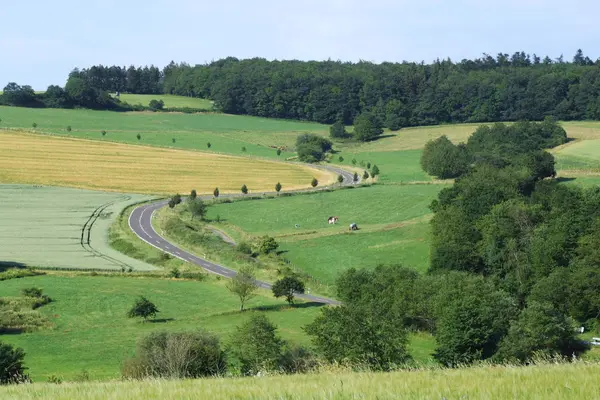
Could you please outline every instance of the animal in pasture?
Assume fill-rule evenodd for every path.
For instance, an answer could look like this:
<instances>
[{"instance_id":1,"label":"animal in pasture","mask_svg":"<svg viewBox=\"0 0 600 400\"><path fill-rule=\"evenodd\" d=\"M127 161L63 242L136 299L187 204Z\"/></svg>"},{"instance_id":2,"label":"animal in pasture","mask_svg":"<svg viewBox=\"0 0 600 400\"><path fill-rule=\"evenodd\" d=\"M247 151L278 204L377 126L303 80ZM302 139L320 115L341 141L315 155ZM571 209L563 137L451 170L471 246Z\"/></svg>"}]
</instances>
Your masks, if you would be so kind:
<instances>
[{"instance_id":1,"label":"animal in pasture","mask_svg":"<svg viewBox=\"0 0 600 400\"><path fill-rule=\"evenodd\" d=\"M332 216L328 218L328 224L334 224L338 222L339 218L340 217L334 216Z\"/></svg>"},{"instance_id":2,"label":"animal in pasture","mask_svg":"<svg viewBox=\"0 0 600 400\"><path fill-rule=\"evenodd\" d=\"M356 223L352 223L351 225L350 223L349 230L352 231L358 230L358 227Z\"/></svg>"}]
</instances>

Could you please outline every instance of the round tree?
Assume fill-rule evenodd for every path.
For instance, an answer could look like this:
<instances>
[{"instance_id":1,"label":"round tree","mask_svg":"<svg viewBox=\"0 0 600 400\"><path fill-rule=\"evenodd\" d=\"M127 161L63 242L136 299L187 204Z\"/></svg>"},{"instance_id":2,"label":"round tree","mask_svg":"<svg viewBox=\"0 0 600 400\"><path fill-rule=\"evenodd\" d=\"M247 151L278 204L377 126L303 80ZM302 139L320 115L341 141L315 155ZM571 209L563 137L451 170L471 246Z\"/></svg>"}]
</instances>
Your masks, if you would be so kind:
<instances>
[{"instance_id":1,"label":"round tree","mask_svg":"<svg viewBox=\"0 0 600 400\"><path fill-rule=\"evenodd\" d=\"M141 135L138 133L136 136L138 140L141 140Z\"/></svg>"},{"instance_id":2,"label":"round tree","mask_svg":"<svg viewBox=\"0 0 600 400\"><path fill-rule=\"evenodd\" d=\"M102 136L105 136L107 132L105 131L107 130L102 130L101 132Z\"/></svg>"},{"instance_id":3,"label":"round tree","mask_svg":"<svg viewBox=\"0 0 600 400\"><path fill-rule=\"evenodd\" d=\"M343 162L344 160L343 156L339 156L338 160L340 161L338 162Z\"/></svg>"},{"instance_id":4,"label":"round tree","mask_svg":"<svg viewBox=\"0 0 600 400\"><path fill-rule=\"evenodd\" d=\"M247 150L245 146L241 148L242 153L243 152L246 152Z\"/></svg>"},{"instance_id":5,"label":"round tree","mask_svg":"<svg viewBox=\"0 0 600 400\"><path fill-rule=\"evenodd\" d=\"M142 296L136 301L128 313L128 317L133 318L138 317L142 317L146 322L149 317L154 318L159 311L155 305L149 300Z\"/></svg>"},{"instance_id":6,"label":"round tree","mask_svg":"<svg viewBox=\"0 0 600 400\"><path fill-rule=\"evenodd\" d=\"M210 149L212 145L211 144L210 142L207 142L207 148L209 148Z\"/></svg>"},{"instance_id":7,"label":"round tree","mask_svg":"<svg viewBox=\"0 0 600 400\"><path fill-rule=\"evenodd\" d=\"M244 183L241 188L241 192L245 195L248 193L248 189L246 185Z\"/></svg>"},{"instance_id":8,"label":"round tree","mask_svg":"<svg viewBox=\"0 0 600 400\"><path fill-rule=\"evenodd\" d=\"M302 294L305 292L305 288L304 283L297 278L292 276L290 276L279 280L274 283L272 287L272 292L276 298L284 296L289 304L293 304L293 301L295 294Z\"/></svg>"},{"instance_id":9,"label":"round tree","mask_svg":"<svg viewBox=\"0 0 600 400\"><path fill-rule=\"evenodd\" d=\"M67 126L66 130L69 132L73 131L72 130L72 127L71 126Z\"/></svg>"},{"instance_id":10,"label":"round tree","mask_svg":"<svg viewBox=\"0 0 600 400\"><path fill-rule=\"evenodd\" d=\"M338 175L337 179L338 183L341 183L339 184L343 183L344 179L344 178L341 174L339 175Z\"/></svg>"},{"instance_id":11,"label":"round tree","mask_svg":"<svg viewBox=\"0 0 600 400\"><path fill-rule=\"evenodd\" d=\"M313 188L317 186L318 185L318 181L317 179L313 177L312 182L311 180L311 185Z\"/></svg>"}]
</instances>

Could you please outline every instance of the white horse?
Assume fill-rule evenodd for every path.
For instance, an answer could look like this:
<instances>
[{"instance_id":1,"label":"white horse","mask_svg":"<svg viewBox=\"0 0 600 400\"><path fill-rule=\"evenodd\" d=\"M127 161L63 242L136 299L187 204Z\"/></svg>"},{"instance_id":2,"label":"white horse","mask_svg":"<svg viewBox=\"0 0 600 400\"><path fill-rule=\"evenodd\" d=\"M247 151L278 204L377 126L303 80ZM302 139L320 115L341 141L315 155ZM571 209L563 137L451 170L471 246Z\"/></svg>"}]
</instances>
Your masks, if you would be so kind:
<instances>
[{"instance_id":1,"label":"white horse","mask_svg":"<svg viewBox=\"0 0 600 400\"><path fill-rule=\"evenodd\" d=\"M338 222L339 218L340 217L334 216L328 218L328 224L334 224Z\"/></svg>"}]
</instances>

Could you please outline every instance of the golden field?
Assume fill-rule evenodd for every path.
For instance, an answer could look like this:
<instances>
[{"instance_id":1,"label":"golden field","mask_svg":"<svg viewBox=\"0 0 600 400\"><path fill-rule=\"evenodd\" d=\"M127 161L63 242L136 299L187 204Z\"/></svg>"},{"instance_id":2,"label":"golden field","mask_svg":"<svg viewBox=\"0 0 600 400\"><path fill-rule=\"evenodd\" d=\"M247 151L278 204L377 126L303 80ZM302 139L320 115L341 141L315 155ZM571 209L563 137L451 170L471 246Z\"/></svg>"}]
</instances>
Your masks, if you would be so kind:
<instances>
[{"instance_id":1,"label":"golden field","mask_svg":"<svg viewBox=\"0 0 600 400\"><path fill-rule=\"evenodd\" d=\"M249 158L181 150L59 137L11 131L0 131L0 183L22 183L61 186L133 193L158 194L186 193L195 188L199 193L211 193L216 186L222 193L239 192L242 185L246 184L250 192L273 191L276 183L281 182L284 191L309 186L313 176L322 184L334 182L336 175L309 167Z\"/></svg>"}]
</instances>

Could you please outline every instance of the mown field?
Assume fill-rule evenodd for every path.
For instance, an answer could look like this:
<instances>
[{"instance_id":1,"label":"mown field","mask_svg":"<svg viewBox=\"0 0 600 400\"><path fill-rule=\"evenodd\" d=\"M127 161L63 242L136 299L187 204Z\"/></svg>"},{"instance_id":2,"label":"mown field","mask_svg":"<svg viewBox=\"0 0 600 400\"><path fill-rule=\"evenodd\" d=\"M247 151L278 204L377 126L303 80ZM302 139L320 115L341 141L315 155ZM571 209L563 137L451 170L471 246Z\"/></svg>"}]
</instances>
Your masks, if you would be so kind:
<instances>
[{"instance_id":1,"label":"mown field","mask_svg":"<svg viewBox=\"0 0 600 400\"><path fill-rule=\"evenodd\" d=\"M592 399L597 397L599 384L600 364L592 363L577 363L573 364L547 364L524 367L502 366L482 366L460 369L432 369L386 373L358 373L329 371L306 375L236 378L227 378L171 381L153 380L141 382L120 382L65 384L35 384L0 388L0 396L9 399L39 399L44 398L67 399L105 399L110 398L145 399L187 399L200 398L223 399L324 399L328 400L373 399L508 399L538 400L555 399Z\"/></svg>"},{"instance_id":2,"label":"mown field","mask_svg":"<svg viewBox=\"0 0 600 400\"><path fill-rule=\"evenodd\" d=\"M239 192L241 185L246 184L251 192L271 190L278 181L287 189L307 187L314 176L322 182L334 181L335 174L303 166L230 156L142 146L68 138L9 131L0 131L0 183L25 183L73 187L124 192L159 194L187 193L194 188L200 193L211 193L216 186L223 192Z\"/></svg>"},{"instance_id":3,"label":"mown field","mask_svg":"<svg viewBox=\"0 0 600 400\"><path fill-rule=\"evenodd\" d=\"M148 196L100 192L63 188L22 185L0 185L0 263L15 263L50 268L102 269L117 270L128 268L138 271L155 270L153 266L126 256L108 246L107 230L110 225L123 208L130 204L152 198Z\"/></svg>"},{"instance_id":4,"label":"mown field","mask_svg":"<svg viewBox=\"0 0 600 400\"><path fill-rule=\"evenodd\" d=\"M213 106L213 102L209 100L198 98L164 94L138 94L120 93L119 99L123 102L127 102L128 104L135 105L142 104L140 105L148 106L149 102L153 100L163 100L165 108L191 108L196 109L211 110Z\"/></svg>"},{"instance_id":5,"label":"mown field","mask_svg":"<svg viewBox=\"0 0 600 400\"><path fill-rule=\"evenodd\" d=\"M3 335L2 340L22 347L27 352L26 363L34 381L44 381L53 374L67 380L72 380L85 369L92 379L118 379L122 361L134 353L137 339L150 332L163 329L178 331L184 330L205 329L218 335L226 343L230 334L254 313L263 313L279 327L279 333L283 338L299 344L309 345L309 338L301 328L312 321L319 311L320 305L313 303L302 303L290 309L282 299L276 299L268 292L264 291L247 303L247 311L240 313L238 299L224 288L225 281L209 276L205 282L164 279L111 276L67 275L63 273L4 281L0 286L0 296L17 296L22 288L38 286L54 300L38 310L52 322L52 329L16 335ZM125 314L140 294L154 301L160 311L155 322L144 323L139 320L128 319ZM432 339L425 335L418 335L413 341L411 349L420 361L427 362L432 346Z\"/></svg>"}]
</instances>

